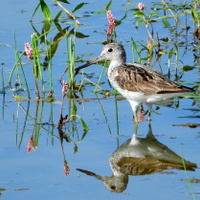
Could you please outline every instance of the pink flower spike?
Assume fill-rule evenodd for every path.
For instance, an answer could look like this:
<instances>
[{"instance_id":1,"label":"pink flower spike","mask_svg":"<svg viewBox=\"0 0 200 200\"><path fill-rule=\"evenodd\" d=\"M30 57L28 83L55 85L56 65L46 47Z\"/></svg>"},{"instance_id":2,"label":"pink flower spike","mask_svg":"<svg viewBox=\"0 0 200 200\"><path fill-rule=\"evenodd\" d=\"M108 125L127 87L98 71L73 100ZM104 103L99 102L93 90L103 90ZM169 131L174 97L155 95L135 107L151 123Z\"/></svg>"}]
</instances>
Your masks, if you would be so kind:
<instances>
[{"instance_id":1,"label":"pink flower spike","mask_svg":"<svg viewBox=\"0 0 200 200\"><path fill-rule=\"evenodd\" d=\"M29 60L33 59L32 50L32 49L29 43L25 43L25 51L28 59L31 59Z\"/></svg>"},{"instance_id":2,"label":"pink flower spike","mask_svg":"<svg viewBox=\"0 0 200 200\"><path fill-rule=\"evenodd\" d=\"M107 35L111 35L116 25L115 21L116 23L116 21L111 11L109 10L107 11L106 12L106 13L108 21L108 26L109 26L107 30Z\"/></svg>"},{"instance_id":3,"label":"pink flower spike","mask_svg":"<svg viewBox=\"0 0 200 200\"><path fill-rule=\"evenodd\" d=\"M31 136L28 142L27 148L27 152L31 153L32 152L35 150L35 143L34 145L35 142L32 136Z\"/></svg>"},{"instance_id":4,"label":"pink flower spike","mask_svg":"<svg viewBox=\"0 0 200 200\"><path fill-rule=\"evenodd\" d=\"M137 116L139 124L140 123L144 121L144 118L145 112L143 108L142 108L138 111Z\"/></svg>"},{"instance_id":5,"label":"pink flower spike","mask_svg":"<svg viewBox=\"0 0 200 200\"><path fill-rule=\"evenodd\" d=\"M53 97L53 92L49 91L48 93L48 97Z\"/></svg>"},{"instance_id":6,"label":"pink flower spike","mask_svg":"<svg viewBox=\"0 0 200 200\"><path fill-rule=\"evenodd\" d=\"M70 169L68 164L67 161L64 161L64 164L65 176L69 176Z\"/></svg>"},{"instance_id":7,"label":"pink flower spike","mask_svg":"<svg viewBox=\"0 0 200 200\"><path fill-rule=\"evenodd\" d=\"M116 25L115 22L116 21L111 11L109 10L107 11L106 12L106 13L108 21L109 24L107 25L111 26L115 26Z\"/></svg>"},{"instance_id":8,"label":"pink flower spike","mask_svg":"<svg viewBox=\"0 0 200 200\"><path fill-rule=\"evenodd\" d=\"M142 3L138 3L138 7L139 11L143 12L145 5Z\"/></svg>"},{"instance_id":9,"label":"pink flower spike","mask_svg":"<svg viewBox=\"0 0 200 200\"><path fill-rule=\"evenodd\" d=\"M68 84L66 80L65 82L63 79L62 86L62 91L63 97L66 96L68 88Z\"/></svg>"}]
</instances>

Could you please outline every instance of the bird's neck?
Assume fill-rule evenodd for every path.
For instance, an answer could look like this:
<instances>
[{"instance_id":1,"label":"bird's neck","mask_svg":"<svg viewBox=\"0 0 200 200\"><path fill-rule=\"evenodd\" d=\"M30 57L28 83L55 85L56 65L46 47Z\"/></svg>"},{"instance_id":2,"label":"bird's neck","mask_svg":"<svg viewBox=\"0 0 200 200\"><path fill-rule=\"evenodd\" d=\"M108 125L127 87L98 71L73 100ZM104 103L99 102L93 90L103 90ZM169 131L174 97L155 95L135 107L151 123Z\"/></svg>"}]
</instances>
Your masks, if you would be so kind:
<instances>
[{"instance_id":1,"label":"bird's neck","mask_svg":"<svg viewBox=\"0 0 200 200\"><path fill-rule=\"evenodd\" d=\"M112 68L116 68L124 65L125 63L125 61L120 59L121 60L112 60L110 63L109 67Z\"/></svg>"},{"instance_id":2,"label":"bird's neck","mask_svg":"<svg viewBox=\"0 0 200 200\"><path fill-rule=\"evenodd\" d=\"M117 60L112 60L110 63L107 73L107 75L109 79L109 80L116 76L118 74L117 70L118 72L118 68L119 68L125 64L125 63L120 60L121 61Z\"/></svg>"}]
</instances>

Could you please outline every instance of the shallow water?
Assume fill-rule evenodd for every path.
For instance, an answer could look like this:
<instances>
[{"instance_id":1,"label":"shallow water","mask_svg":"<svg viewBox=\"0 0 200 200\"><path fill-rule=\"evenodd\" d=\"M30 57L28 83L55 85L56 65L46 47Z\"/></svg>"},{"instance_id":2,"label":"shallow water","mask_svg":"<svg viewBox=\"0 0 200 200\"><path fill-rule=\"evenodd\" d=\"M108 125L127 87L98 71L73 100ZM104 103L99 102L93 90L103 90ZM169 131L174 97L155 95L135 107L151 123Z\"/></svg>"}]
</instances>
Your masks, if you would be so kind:
<instances>
[{"instance_id":1,"label":"shallow water","mask_svg":"<svg viewBox=\"0 0 200 200\"><path fill-rule=\"evenodd\" d=\"M82 199L147 199L192 199L192 193L198 200L200 187L198 183L188 183L184 181L187 177L199 179L199 167L194 171L188 171L173 169L169 169L162 172L146 175L130 175L126 189L120 193L114 193L107 190L101 181L76 170L78 168L90 171L101 176L111 176L112 172L109 163L109 159L115 150L132 136L133 130L132 112L128 102L124 100L120 101L113 96L105 99L103 95L96 95L90 91L96 87L87 88L84 92L84 98L100 98L92 101L64 101L64 114L69 114L72 103L76 103L78 116L83 119L91 130L84 136L84 131L79 118L67 124L64 130L72 141L68 142L64 139L62 143L59 137L57 126L60 114L61 102L61 88L59 80L66 66L66 41L62 41L55 55L53 64L55 97L56 101L52 104L46 102L26 101L13 101L12 92L7 90L5 95L1 94L0 99L0 125L1 129L0 152L1 163L0 172L0 188L7 189L0 192L0 197L7 200L16 199ZM172 125L191 123L199 123L199 104L192 106L193 99L179 99L179 108L163 106L152 115L152 130L158 141L167 146L177 154L189 161L200 165L199 152L199 127L193 128ZM14 31L18 50L23 51L24 43L30 41L30 36L34 31L29 22L37 2L13 1L8 0L1 3L0 11L1 21L1 42L10 45L11 47L0 46L1 68L4 72L5 80L7 80L11 69L15 62L14 51ZM98 2L90 1L91 2L76 13L83 25L77 30L91 37L76 40L76 55L81 56L86 53L93 53L83 59L89 59L98 55L103 47L100 43L106 40L105 32L107 21L105 14L96 15L86 18L82 18L86 11L90 12L104 8L105 1ZM127 52L131 52L131 46L129 42L131 35L137 41L145 41L147 36L144 27L136 31L132 21L132 16L130 13L126 20L116 28L117 40L124 44ZM111 9L117 19L122 19L127 1L122 2L113 2ZM195 70L185 73L181 80L191 82L198 82L198 66ZM37 135L38 141L37 148L31 153L27 153L27 145L32 135ZM194 65L192 51L188 51L184 56L179 57L185 65ZM90 66L86 71L96 73L91 79L96 82L102 69L100 65ZM148 124L146 120L139 125L138 135L145 138L148 131ZM67 161L70 170L69 175L65 177L64 161ZM165 29L161 30L155 24L155 30L160 30L159 34L165 36L170 34ZM167 72L167 60L162 59L163 73ZM111 90L105 75L102 87ZM24 58L26 72L30 73L28 60ZM42 21L42 17L39 13L33 19L37 22ZM58 8L53 5L49 7L56 13ZM34 83L30 83L32 93L34 97ZM71 11L76 5L72 4L67 7ZM128 53L128 62L132 61L131 53ZM179 48L181 56L185 48ZM42 25L38 23L37 28L41 29ZM193 38L191 29L189 38ZM77 76L77 82L82 77Z\"/></svg>"}]
</instances>

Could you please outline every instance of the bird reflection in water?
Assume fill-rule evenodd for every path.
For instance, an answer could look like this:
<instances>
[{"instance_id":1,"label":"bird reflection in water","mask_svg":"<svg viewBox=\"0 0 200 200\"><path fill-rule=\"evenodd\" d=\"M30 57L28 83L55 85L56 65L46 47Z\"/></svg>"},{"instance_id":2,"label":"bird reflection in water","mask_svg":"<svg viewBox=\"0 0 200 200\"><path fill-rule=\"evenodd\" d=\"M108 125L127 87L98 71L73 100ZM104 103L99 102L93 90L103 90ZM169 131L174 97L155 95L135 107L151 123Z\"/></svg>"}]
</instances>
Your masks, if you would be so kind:
<instances>
[{"instance_id":1,"label":"bird reflection in water","mask_svg":"<svg viewBox=\"0 0 200 200\"><path fill-rule=\"evenodd\" d=\"M106 188L112 192L118 193L122 192L126 189L128 182L128 175L143 175L156 173L168 169L178 169L182 170L186 168L188 170L194 171L197 165L191 162L185 160L156 139L152 132L151 126L149 123L149 129L146 138L140 138L133 134L133 137L127 141L117 148L110 158L110 166L112 170L113 174L112 176L106 176L104 177L96 174L90 171L82 169L77 169L77 170L86 174L94 177L100 180L105 184Z\"/></svg>"}]
</instances>

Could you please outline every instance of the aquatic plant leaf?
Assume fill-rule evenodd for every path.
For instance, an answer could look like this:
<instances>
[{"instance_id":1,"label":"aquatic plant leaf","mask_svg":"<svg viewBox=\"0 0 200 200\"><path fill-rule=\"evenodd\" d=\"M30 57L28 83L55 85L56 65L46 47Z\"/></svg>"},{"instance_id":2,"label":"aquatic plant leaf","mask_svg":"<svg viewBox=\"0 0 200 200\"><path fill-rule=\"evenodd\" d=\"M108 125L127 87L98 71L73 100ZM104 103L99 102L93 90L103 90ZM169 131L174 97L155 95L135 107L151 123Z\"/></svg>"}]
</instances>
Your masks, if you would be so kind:
<instances>
[{"instance_id":1,"label":"aquatic plant leaf","mask_svg":"<svg viewBox=\"0 0 200 200\"><path fill-rule=\"evenodd\" d=\"M81 3L79 4L73 9L72 13L73 13L80 9L85 5L89 3Z\"/></svg>"},{"instance_id":2,"label":"aquatic plant leaf","mask_svg":"<svg viewBox=\"0 0 200 200\"><path fill-rule=\"evenodd\" d=\"M48 97L43 101L50 103L52 103L54 100L54 98L52 97Z\"/></svg>"},{"instance_id":3,"label":"aquatic plant leaf","mask_svg":"<svg viewBox=\"0 0 200 200\"><path fill-rule=\"evenodd\" d=\"M168 58L171 59L173 54L174 54L174 48L173 48L169 51L168 56Z\"/></svg>"},{"instance_id":4,"label":"aquatic plant leaf","mask_svg":"<svg viewBox=\"0 0 200 200\"><path fill-rule=\"evenodd\" d=\"M6 191L8 189L2 188L0 188L0 191Z\"/></svg>"},{"instance_id":5,"label":"aquatic plant leaf","mask_svg":"<svg viewBox=\"0 0 200 200\"><path fill-rule=\"evenodd\" d=\"M190 71L194 69L196 67L188 66L190 65L186 65L182 67L183 71L186 71L184 72L189 71Z\"/></svg>"},{"instance_id":6,"label":"aquatic plant leaf","mask_svg":"<svg viewBox=\"0 0 200 200\"><path fill-rule=\"evenodd\" d=\"M67 4L71 4L66 0L55 0L53 1L59 1Z\"/></svg>"},{"instance_id":7,"label":"aquatic plant leaf","mask_svg":"<svg viewBox=\"0 0 200 200\"><path fill-rule=\"evenodd\" d=\"M162 21L165 27L170 27L171 26L167 19L165 18L163 18Z\"/></svg>"},{"instance_id":8,"label":"aquatic plant leaf","mask_svg":"<svg viewBox=\"0 0 200 200\"><path fill-rule=\"evenodd\" d=\"M71 34L77 37L78 38L82 38L89 37L89 35L84 35L84 34L80 32L76 32L74 28L68 33Z\"/></svg>"},{"instance_id":9,"label":"aquatic plant leaf","mask_svg":"<svg viewBox=\"0 0 200 200\"><path fill-rule=\"evenodd\" d=\"M45 35L41 35L41 42L45 42L44 43L46 42L46 38L47 34L50 30L52 23L49 21L45 21L42 29L42 34L43 34Z\"/></svg>"},{"instance_id":10,"label":"aquatic plant leaf","mask_svg":"<svg viewBox=\"0 0 200 200\"><path fill-rule=\"evenodd\" d=\"M109 10L112 3L112 0L106 4L105 5L105 9L108 10Z\"/></svg>"},{"instance_id":11,"label":"aquatic plant leaf","mask_svg":"<svg viewBox=\"0 0 200 200\"><path fill-rule=\"evenodd\" d=\"M40 6L40 2L36 7L31 17L31 20L33 18Z\"/></svg>"},{"instance_id":12,"label":"aquatic plant leaf","mask_svg":"<svg viewBox=\"0 0 200 200\"><path fill-rule=\"evenodd\" d=\"M74 146L74 153L78 152L78 147L75 143Z\"/></svg>"},{"instance_id":13,"label":"aquatic plant leaf","mask_svg":"<svg viewBox=\"0 0 200 200\"><path fill-rule=\"evenodd\" d=\"M101 14L105 13L105 10L98 10L98 11L91 13L94 14Z\"/></svg>"},{"instance_id":14,"label":"aquatic plant leaf","mask_svg":"<svg viewBox=\"0 0 200 200\"><path fill-rule=\"evenodd\" d=\"M127 13L125 13L125 15L118 21L121 21L127 18Z\"/></svg>"},{"instance_id":15,"label":"aquatic plant leaf","mask_svg":"<svg viewBox=\"0 0 200 200\"><path fill-rule=\"evenodd\" d=\"M150 13L149 14L149 18L155 17L156 16L160 14L157 12L152 12Z\"/></svg>"},{"instance_id":16,"label":"aquatic plant leaf","mask_svg":"<svg viewBox=\"0 0 200 200\"><path fill-rule=\"evenodd\" d=\"M85 131L89 131L90 130L85 122L82 118L80 118L81 124L83 128Z\"/></svg>"},{"instance_id":17,"label":"aquatic plant leaf","mask_svg":"<svg viewBox=\"0 0 200 200\"><path fill-rule=\"evenodd\" d=\"M142 12L140 11L133 14L133 15L137 17L145 16L146 15Z\"/></svg>"},{"instance_id":18,"label":"aquatic plant leaf","mask_svg":"<svg viewBox=\"0 0 200 200\"><path fill-rule=\"evenodd\" d=\"M49 8L45 2L43 1L45 0L40 0L40 4L44 18L46 21L50 21L52 19L51 12Z\"/></svg>"},{"instance_id":19,"label":"aquatic plant leaf","mask_svg":"<svg viewBox=\"0 0 200 200\"><path fill-rule=\"evenodd\" d=\"M83 135L82 133L81 141L84 139L88 132L88 130L84 130Z\"/></svg>"},{"instance_id":20,"label":"aquatic plant leaf","mask_svg":"<svg viewBox=\"0 0 200 200\"><path fill-rule=\"evenodd\" d=\"M58 21L58 19L62 13L64 11L62 10L58 12L54 19L54 21Z\"/></svg>"},{"instance_id":21,"label":"aquatic plant leaf","mask_svg":"<svg viewBox=\"0 0 200 200\"><path fill-rule=\"evenodd\" d=\"M199 24L199 14L195 8L193 9L192 10L192 15L193 19L196 24Z\"/></svg>"},{"instance_id":22,"label":"aquatic plant leaf","mask_svg":"<svg viewBox=\"0 0 200 200\"><path fill-rule=\"evenodd\" d=\"M2 46L13 47L7 44L0 43L0 46Z\"/></svg>"},{"instance_id":23,"label":"aquatic plant leaf","mask_svg":"<svg viewBox=\"0 0 200 200\"><path fill-rule=\"evenodd\" d=\"M26 99L24 97L18 96L13 96L13 98L18 99Z\"/></svg>"}]
</instances>

